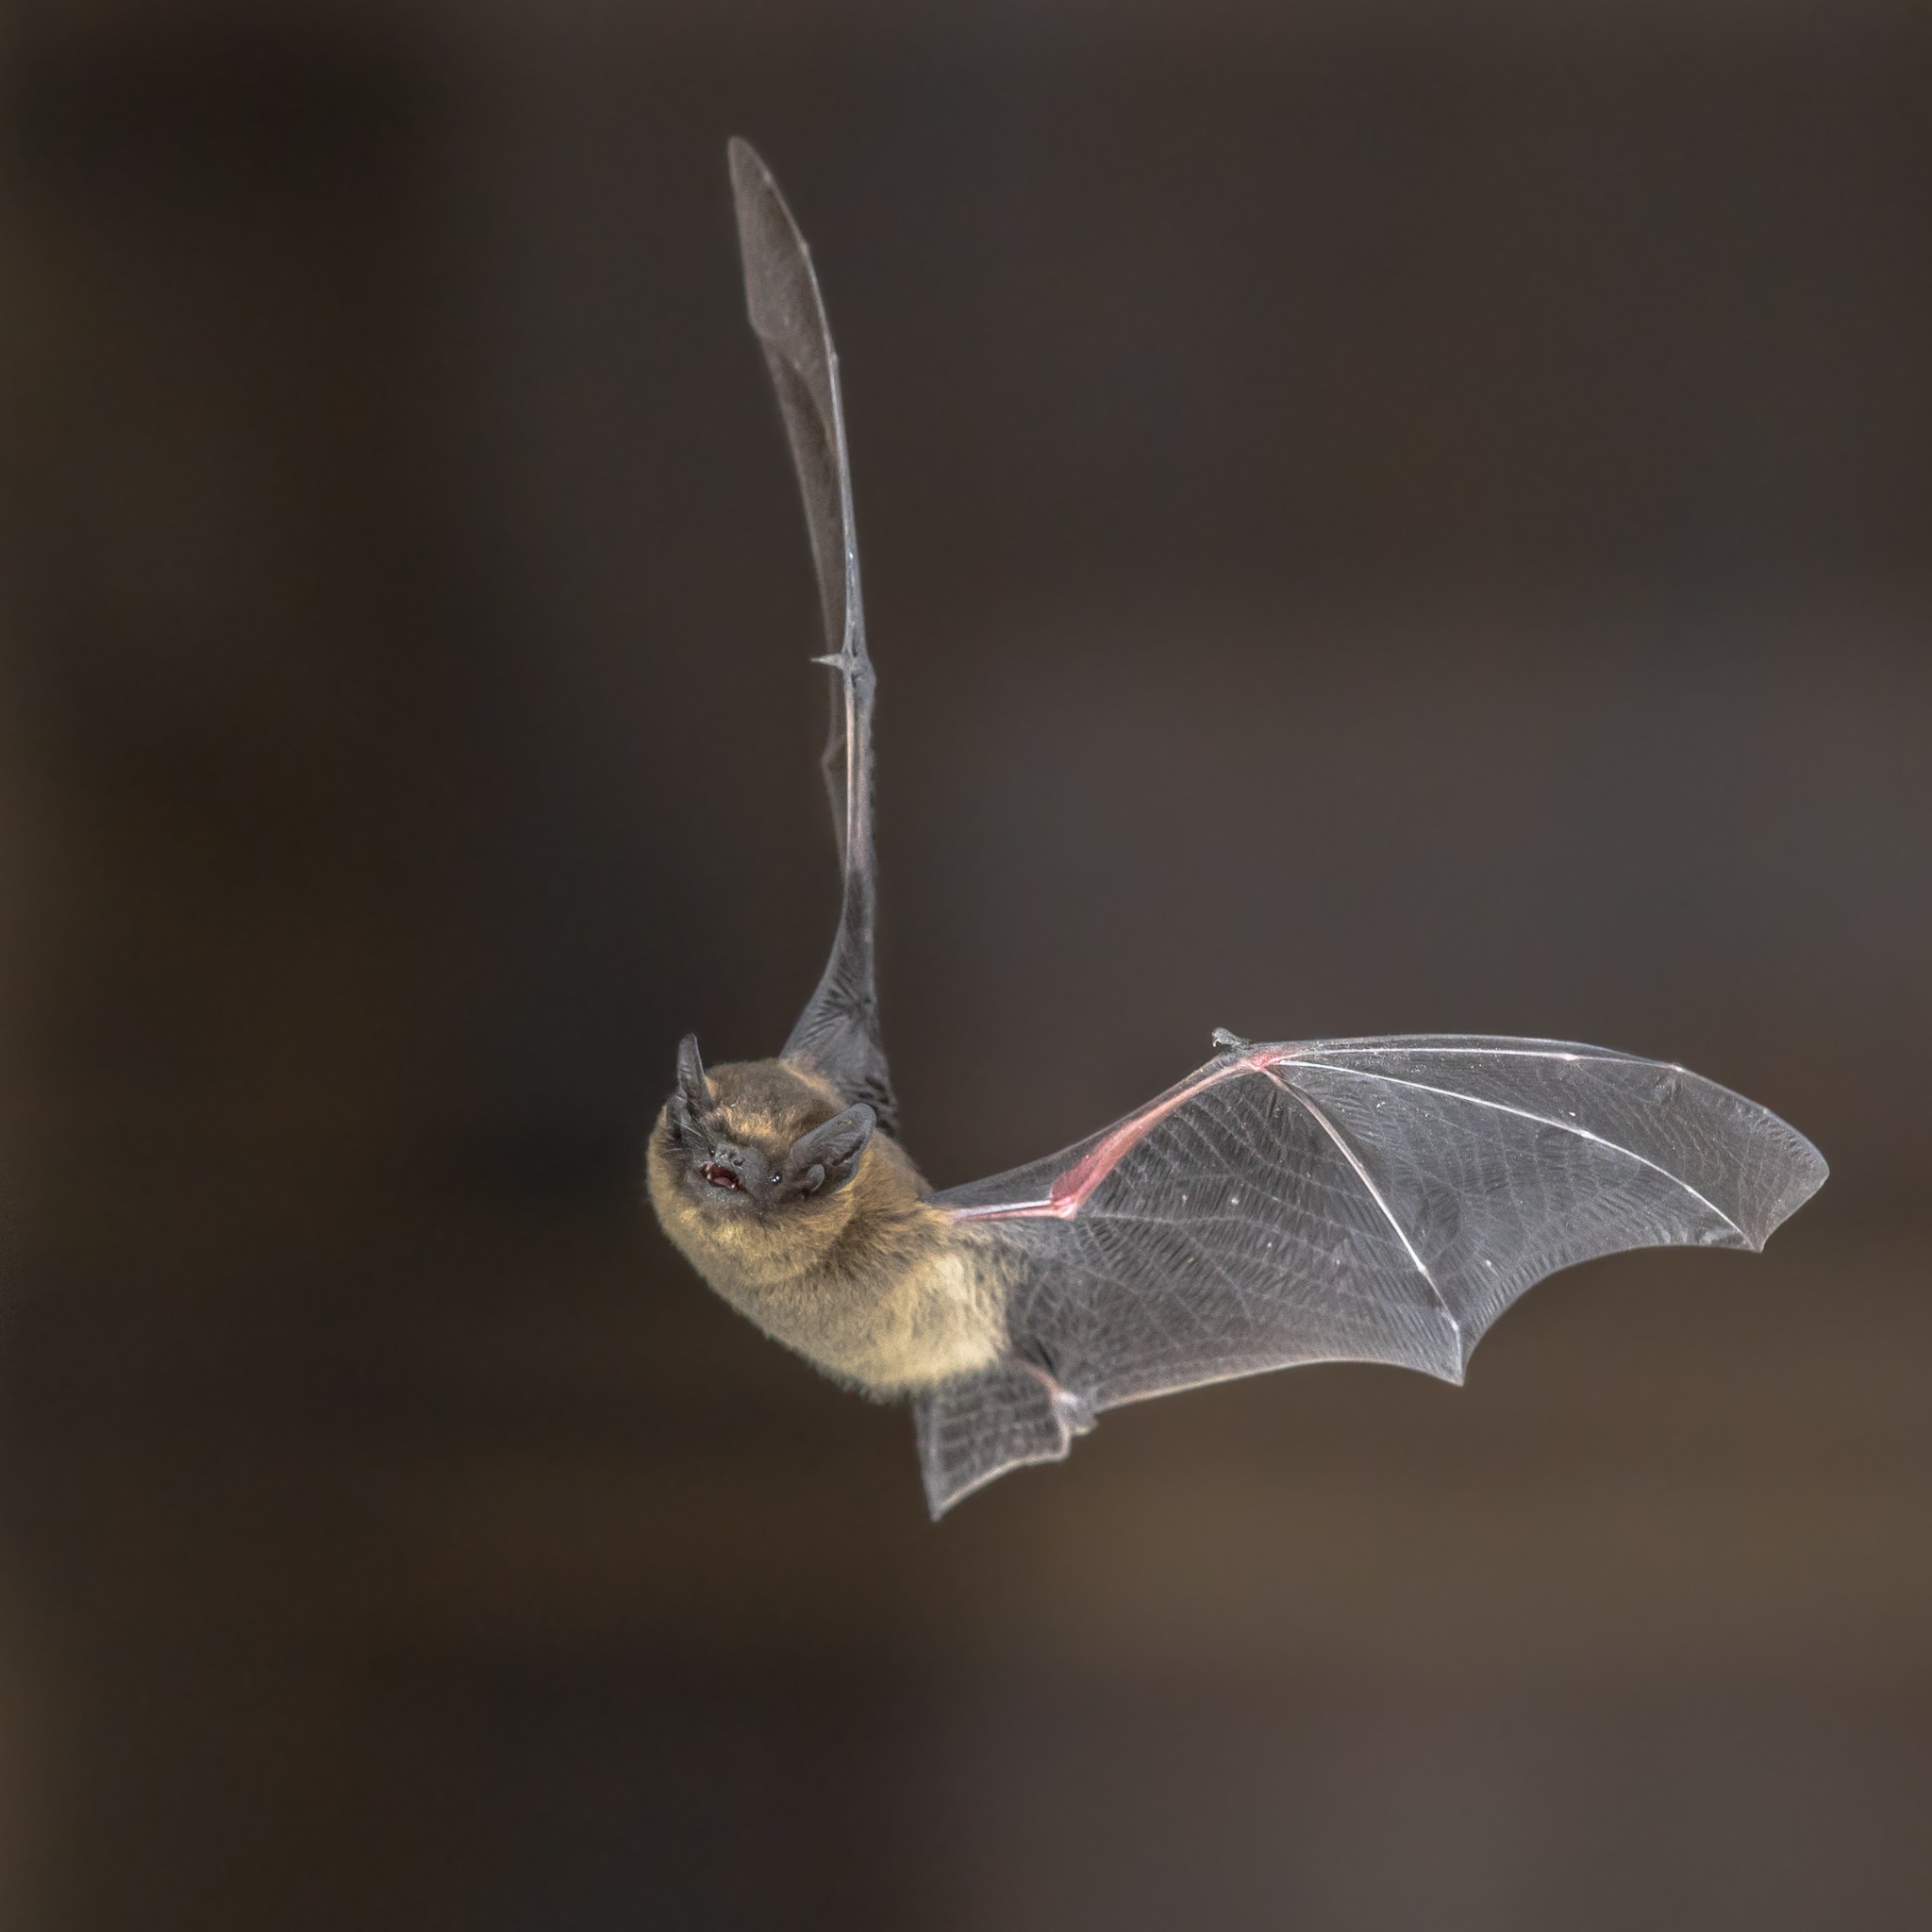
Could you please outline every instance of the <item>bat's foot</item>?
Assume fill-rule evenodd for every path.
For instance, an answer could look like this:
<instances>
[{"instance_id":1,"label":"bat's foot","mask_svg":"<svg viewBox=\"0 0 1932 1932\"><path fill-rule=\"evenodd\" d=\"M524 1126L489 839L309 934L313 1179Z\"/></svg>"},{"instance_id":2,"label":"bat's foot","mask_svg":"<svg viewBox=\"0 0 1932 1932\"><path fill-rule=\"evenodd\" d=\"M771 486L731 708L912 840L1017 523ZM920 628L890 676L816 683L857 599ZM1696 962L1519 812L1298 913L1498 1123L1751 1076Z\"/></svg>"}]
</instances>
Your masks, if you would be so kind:
<instances>
[{"instance_id":1,"label":"bat's foot","mask_svg":"<svg viewBox=\"0 0 1932 1932\"><path fill-rule=\"evenodd\" d=\"M1086 1433L1093 1427L1096 1420L1091 1400L1067 1389L1043 1362L1019 1352L1008 1357L1013 1366L1038 1381L1045 1391L1056 1417L1072 1436Z\"/></svg>"}]
</instances>

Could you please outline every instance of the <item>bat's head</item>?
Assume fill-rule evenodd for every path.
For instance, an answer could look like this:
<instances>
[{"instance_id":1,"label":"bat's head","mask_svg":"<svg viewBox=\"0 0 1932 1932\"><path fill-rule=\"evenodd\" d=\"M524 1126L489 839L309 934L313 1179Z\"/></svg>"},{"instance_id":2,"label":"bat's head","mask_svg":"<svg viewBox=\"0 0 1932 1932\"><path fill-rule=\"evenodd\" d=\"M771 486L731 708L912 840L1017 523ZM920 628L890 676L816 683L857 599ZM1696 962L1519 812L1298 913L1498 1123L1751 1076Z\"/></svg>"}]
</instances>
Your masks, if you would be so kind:
<instances>
[{"instance_id":1,"label":"bat's head","mask_svg":"<svg viewBox=\"0 0 1932 1932\"><path fill-rule=\"evenodd\" d=\"M841 1108L835 1095L780 1060L723 1065L708 1077L693 1037L680 1043L675 1089L661 1114L651 1143L652 1192L662 1215L674 1205L722 1230L742 1221L798 1224L822 1219L824 1206L852 1183L874 1131L875 1116L867 1105Z\"/></svg>"}]
</instances>

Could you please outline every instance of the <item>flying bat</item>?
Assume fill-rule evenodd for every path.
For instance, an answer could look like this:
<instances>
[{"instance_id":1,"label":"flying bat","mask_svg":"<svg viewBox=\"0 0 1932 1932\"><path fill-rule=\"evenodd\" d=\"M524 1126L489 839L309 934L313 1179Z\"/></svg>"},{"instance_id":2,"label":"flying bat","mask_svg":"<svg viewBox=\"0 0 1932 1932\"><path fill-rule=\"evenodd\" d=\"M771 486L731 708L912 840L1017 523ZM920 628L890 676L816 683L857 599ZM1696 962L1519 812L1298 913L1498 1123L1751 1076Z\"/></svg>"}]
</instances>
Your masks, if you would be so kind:
<instances>
[{"instance_id":1,"label":"flying bat","mask_svg":"<svg viewBox=\"0 0 1932 1932\"><path fill-rule=\"evenodd\" d=\"M694 1038L680 1043L675 1085L648 1139L648 1191L664 1230L719 1295L835 1379L874 1397L910 1399L926 1497L934 1517L1015 1466L1059 1459L1108 1407L1241 1374L1320 1360L1386 1361L1459 1383L1476 1341L1521 1293L1551 1272L1608 1252L1670 1243L1755 1249L1824 1181L1826 1165L1809 1142L1765 1108L1682 1068L1599 1048L1538 1040L1446 1035L1257 1043L1217 1030L1213 1058L1139 1110L1074 1147L990 1179L935 1192L903 1149L875 994L872 730L875 679L866 642L837 361L808 251L768 170L749 145L728 148L749 315L774 384L803 495L834 680L824 770L842 871L841 919L822 978L777 1058L704 1068Z\"/></svg>"}]
</instances>

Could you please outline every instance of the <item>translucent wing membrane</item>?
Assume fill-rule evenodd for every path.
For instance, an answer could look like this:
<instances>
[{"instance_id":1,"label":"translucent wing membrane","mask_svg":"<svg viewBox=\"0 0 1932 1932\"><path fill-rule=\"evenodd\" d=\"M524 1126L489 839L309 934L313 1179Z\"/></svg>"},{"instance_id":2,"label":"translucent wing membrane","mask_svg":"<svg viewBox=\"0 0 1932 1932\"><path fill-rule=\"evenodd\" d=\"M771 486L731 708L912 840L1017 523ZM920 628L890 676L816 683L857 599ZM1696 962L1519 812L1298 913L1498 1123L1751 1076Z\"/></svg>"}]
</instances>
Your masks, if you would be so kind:
<instances>
[{"instance_id":1,"label":"translucent wing membrane","mask_svg":"<svg viewBox=\"0 0 1932 1932\"><path fill-rule=\"evenodd\" d=\"M1008 1362L921 1397L916 1423L928 1497L936 1513L1010 1467L1058 1457L1102 1408L1192 1385L1297 1363L1340 1359L1388 1362L1459 1381L1474 1342L1520 1293L1554 1270L1619 1249L1680 1243L1755 1248L1824 1180L1825 1164L1808 1142L1766 1109L1682 1069L1579 1045L1500 1039L1416 1037L1236 1047L1125 1121L1058 1157L936 1197L965 1234L994 1245L1010 1280Z\"/></svg>"},{"instance_id":2,"label":"translucent wing membrane","mask_svg":"<svg viewBox=\"0 0 1932 1932\"><path fill-rule=\"evenodd\" d=\"M851 1100L871 1104L890 1130L897 1117L877 1021L874 958L874 900L871 744L874 679L865 640L851 488L836 356L808 248L765 164L746 142L734 139L728 148L749 317L764 352L799 479L820 591L828 663L838 677L824 766L844 877L840 926L822 980L786 1043L785 1056L821 1071Z\"/></svg>"}]
</instances>

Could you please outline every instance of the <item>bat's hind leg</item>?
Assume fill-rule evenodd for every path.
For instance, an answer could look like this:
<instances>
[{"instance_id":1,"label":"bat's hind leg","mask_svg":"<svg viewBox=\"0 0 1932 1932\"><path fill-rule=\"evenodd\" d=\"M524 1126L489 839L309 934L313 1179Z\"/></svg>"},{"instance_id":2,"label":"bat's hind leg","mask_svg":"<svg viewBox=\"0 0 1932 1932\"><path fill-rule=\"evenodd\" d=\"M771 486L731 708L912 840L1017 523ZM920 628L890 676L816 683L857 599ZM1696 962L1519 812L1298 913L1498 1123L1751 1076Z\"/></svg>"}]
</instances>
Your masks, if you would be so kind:
<instances>
[{"instance_id":1,"label":"bat's hind leg","mask_svg":"<svg viewBox=\"0 0 1932 1932\"><path fill-rule=\"evenodd\" d=\"M1030 1342L1014 1347L1005 1357L1010 1366L1033 1378L1044 1389L1055 1416L1071 1435L1089 1433L1097 1420L1091 1399L1067 1388L1059 1379L1052 1352L1040 1342Z\"/></svg>"}]
</instances>

